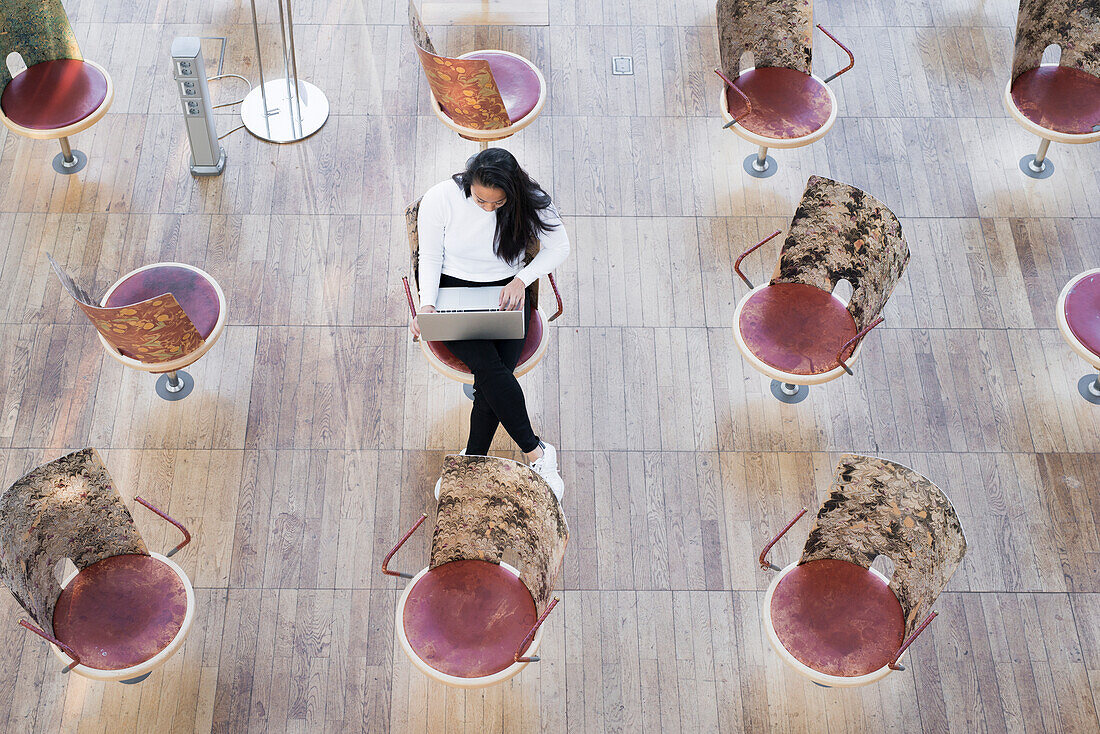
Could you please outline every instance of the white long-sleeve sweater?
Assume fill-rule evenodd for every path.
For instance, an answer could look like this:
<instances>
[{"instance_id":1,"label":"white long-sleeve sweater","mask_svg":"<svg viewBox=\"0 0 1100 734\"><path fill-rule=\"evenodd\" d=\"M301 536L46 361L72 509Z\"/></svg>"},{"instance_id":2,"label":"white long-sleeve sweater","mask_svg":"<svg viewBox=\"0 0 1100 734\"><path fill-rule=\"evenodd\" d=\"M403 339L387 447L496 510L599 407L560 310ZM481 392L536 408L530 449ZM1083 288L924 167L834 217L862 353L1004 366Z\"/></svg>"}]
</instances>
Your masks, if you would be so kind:
<instances>
[{"instance_id":1,"label":"white long-sleeve sweater","mask_svg":"<svg viewBox=\"0 0 1100 734\"><path fill-rule=\"evenodd\" d=\"M448 179L430 188L422 198L418 213L420 306L435 306L441 273L473 282L490 282L518 276L526 286L551 272L566 259L570 250L569 240L554 205L541 212L542 221L558 226L539 235L540 253L524 268L522 255L515 263L506 263L494 254L494 241L497 213L483 211L453 180Z\"/></svg>"}]
</instances>

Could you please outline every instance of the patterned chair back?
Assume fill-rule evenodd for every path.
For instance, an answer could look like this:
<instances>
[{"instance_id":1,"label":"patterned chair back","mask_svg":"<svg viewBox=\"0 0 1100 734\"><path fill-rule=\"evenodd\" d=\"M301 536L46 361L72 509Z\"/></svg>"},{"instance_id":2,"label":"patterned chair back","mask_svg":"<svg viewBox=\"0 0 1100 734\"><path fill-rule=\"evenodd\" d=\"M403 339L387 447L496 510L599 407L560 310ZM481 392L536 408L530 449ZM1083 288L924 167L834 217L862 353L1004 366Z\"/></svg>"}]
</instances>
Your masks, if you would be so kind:
<instances>
[{"instance_id":1,"label":"patterned chair back","mask_svg":"<svg viewBox=\"0 0 1100 734\"><path fill-rule=\"evenodd\" d=\"M148 555L148 551L96 450L86 448L39 466L10 486L0 497L0 578L39 627L51 634L54 606L62 588L53 574L58 560L69 558L79 570L109 557L126 554Z\"/></svg>"},{"instance_id":2,"label":"patterned chair back","mask_svg":"<svg viewBox=\"0 0 1100 734\"><path fill-rule=\"evenodd\" d=\"M76 39L63 6L60 0L1 0L0 6L0 90L4 89L12 77L6 62L8 55L14 52L20 54L27 67L46 61L62 59L82 59Z\"/></svg>"},{"instance_id":3,"label":"patterned chair back","mask_svg":"<svg viewBox=\"0 0 1100 734\"><path fill-rule=\"evenodd\" d=\"M55 272L65 289L104 338L120 353L147 364L158 364L173 361L198 349L205 341L176 299L171 293L162 294L134 304L116 307L104 307L97 305L87 292L66 273L51 256L47 255Z\"/></svg>"},{"instance_id":4,"label":"patterned chair back","mask_svg":"<svg viewBox=\"0 0 1100 734\"><path fill-rule=\"evenodd\" d=\"M719 35L719 46L722 70L733 81L741 74L741 55L747 51L752 52L755 67L786 67L811 75L813 17L812 0L717 0L716 12Z\"/></svg>"},{"instance_id":5,"label":"patterned chair back","mask_svg":"<svg viewBox=\"0 0 1100 734\"><path fill-rule=\"evenodd\" d=\"M819 510L799 563L825 559L840 559L868 568L879 554L894 561L895 568L890 584L903 609L906 636L921 622L965 555L966 543L957 515L946 495L928 479L906 467L884 459L845 454L839 462L829 496Z\"/></svg>"},{"instance_id":6,"label":"patterned chair back","mask_svg":"<svg viewBox=\"0 0 1100 734\"><path fill-rule=\"evenodd\" d=\"M445 458L438 514L432 542L430 567L435 568L450 561L475 559L499 564L506 553L510 551L521 578L533 596L540 615L550 600L568 540L568 527L559 505L545 481L529 467L510 460L493 457L450 455Z\"/></svg>"},{"instance_id":7,"label":"patterned chair back","mask_svg":"<svg viewBox=\"0 0 1100 734\"><path fill-rule=\"evenodd\" d=\"M863 329L881 312L908 262L910 254L897 218L885 205L858 188L818 176L810 176L780 255L780 274L772 282L792 282L808 284L832 292L839 280L847 280L853 287L848 306L858 328Z\"/></svg>"},{"instance_id":8,"label":"patterned chair back","mask_svg":"<svg viewBox=\"0 0 1100 734\"><path fill-rule=\"evenodd\" d=\"M411 254L411 264L414 281L419 291L419 255L418 218L419 208L422 196L405 208L405 216L407 232ZM534 238L527 246L524 256L524 266L528 265L540 251L541 245L538 239ZM532 309L538 309L539 280L536 280L526 288L526 297L532 305Z\"/></svg>"},{"instance_id":9,"label":"patterned chair back","mask_svg":"<svg viewBox=\"0 0 1100 734\"><path fill-rule=\"evenodd\" d=\"M1061 47L1060 65L1079 69L1100 78L1100 2L1096 0L1021 0L1018 17L1012 74L1013 81L1022 73L1040 66L1043 53L1047 45L1056 44Z\"/></svg>"},{"instance_id":10,"label":"patterned chair back","mask_svg":"<svg viewBox=\"0 0 1100 734\"><path fill-rule=\"evenodd\" d=\"M479 130L493 130L507 128L512 122L508 115L488 61L479 59L456 59L438 55L417 12L414 0L409 0L409 23L421 65L436 100L447 115L458 125Z\"/></svg>"}]
</instances>

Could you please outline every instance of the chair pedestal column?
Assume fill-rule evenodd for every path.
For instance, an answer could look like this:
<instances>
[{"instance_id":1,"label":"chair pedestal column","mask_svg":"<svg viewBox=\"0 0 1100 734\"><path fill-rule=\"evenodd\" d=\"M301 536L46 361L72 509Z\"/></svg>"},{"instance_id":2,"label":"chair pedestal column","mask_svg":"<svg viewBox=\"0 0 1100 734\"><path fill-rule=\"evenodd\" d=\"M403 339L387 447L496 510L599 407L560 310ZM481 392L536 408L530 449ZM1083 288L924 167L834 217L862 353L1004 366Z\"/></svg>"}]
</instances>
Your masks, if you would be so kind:
<instances>
[{"instance_id":1,"label":"chair pedestal column","mask_svg":"<svg viewBox=\"0 0 1100 734\"><path fill-rule=\"evenodd\" d=\"M71 149L68 137L61 137L59 140L62 152L56 155L52 162L52 166L56 172L66 175L73 174L81 170L86 166L87 158L85 154L79 150L75 151Z\"/></svg>"},{"instance_id":2,"label":"chair pedestal column","mask_svg":"<svg viewBox=\"0 0 1100 734\"><path fill-rule=\"evenodd\" d=\"M792 404L801 402L808 397L809 387L804 385L798 385L782 382L778 380L772 380L771 385L771 391L774 397L783 403Z\"/></svg>"},{"instance_id":3,"label":"chair pedestal column","mask_svg":"<svg viewBox=\"0 0 1100 734\"><path fill-rule=\"evenodd\" d=\"M167 401L178 401L188 396L194 388L194 378L188 373L180 370L166 373L160 376L156 383L156 392L158 396Z\"/></svg>"},{"instance_id":4,"label":"chair pedestal column","mask_svg":"<svg viewBox=\"0 0 1100 734\"><path fill-rule=\"evenodd\" d=\"M751 155L746 158L743 163L743 167L746 173L755 178L765 178L774 175L777 171L777 165L775 159L767 154L769 149L765 146L760 146L758 152L755 156Z\"/></svg>"},{"instance_id":5,"label":"chair pedestal column","mask_svg":"<svg viewBox=\"0 0 1100 734\"><path fill-rule=\"evenodd\" d=\"M1093 404L1100 405L1100 373L1094 376L1090 374L1086 374L1078 381L1078 391L1085 400Z\"/></svg>"},{"instance_id":6,"label":"chair pedestal column","mask_svg":"<svg viewBox=\"0 0 1100 734\"><path fill-rule=\"evenodd\" d=\"M1054 171L1054 163L1046 159L1047 152L1051 141L1044 138L1041 141L1037 154L1024 156L1020 161L1019 165L1022 172L1029 177L1037 179L1044 179L1050 177Z\"/></svg>"}]
</instances>

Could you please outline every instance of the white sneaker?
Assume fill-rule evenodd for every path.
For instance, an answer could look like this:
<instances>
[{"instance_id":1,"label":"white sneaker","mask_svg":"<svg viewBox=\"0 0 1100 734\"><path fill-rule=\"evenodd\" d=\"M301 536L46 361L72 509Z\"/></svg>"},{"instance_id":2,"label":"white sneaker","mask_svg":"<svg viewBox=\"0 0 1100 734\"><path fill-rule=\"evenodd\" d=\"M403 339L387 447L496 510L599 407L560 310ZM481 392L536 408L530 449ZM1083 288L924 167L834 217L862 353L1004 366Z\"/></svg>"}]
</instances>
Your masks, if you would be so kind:
<instances>
[{"instance_id":1,"label":"white sneaker","mask_svg":"<svg viewBox=\"0 0 1100 734\"><path fill-rule=\"evenodd\" d=\"M530 467L547 482L559 503L561 502L564 490L564 483L559 473L556 458L556 450L553 445L539 441L543 451L543 456L531 462Z\"/></svg>"},{"instance_id":2,"label":"white sneaker","mask_svg":"<svg viewBox=\"0 0 1100 734\"><path fill-rule=\"evenodd\" d=\"M435 485L434 490L434 495L437 502L439 501L440 496L441 492L441 488L442 476L440 476ZM465 456L465 449L462 449L458 454Z\"/></svg>"}]
</instances>

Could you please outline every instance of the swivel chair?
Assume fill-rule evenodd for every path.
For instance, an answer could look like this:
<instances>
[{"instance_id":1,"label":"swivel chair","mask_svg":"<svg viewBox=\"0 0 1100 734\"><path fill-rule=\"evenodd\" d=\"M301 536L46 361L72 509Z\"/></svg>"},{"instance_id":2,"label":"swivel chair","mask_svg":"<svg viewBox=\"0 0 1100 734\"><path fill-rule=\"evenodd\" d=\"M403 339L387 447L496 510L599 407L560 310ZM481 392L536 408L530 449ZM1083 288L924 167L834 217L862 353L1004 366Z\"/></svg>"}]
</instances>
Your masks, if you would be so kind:
<instances>
[{"instance_id":1,"label":"swivel chair","mask_svg":"<svg viewBox=\"0 0 1100 734\"><path fill-rule=\"evenodd\" d=\"M1072 349L1100 373L1100 267L1081 273L1068 282L1059 296L1056 311L1056 318L1060 332ZM1100 375L1085 374L1078 382L1078 391L1084 399L1091 403L1100 405Z\"/></svg>"},{"instance_id":2,"label":"swivel chair","mask_svg":"<svg viewBox=\"0 0 1100 734\"><path fill-rule=\"evenodd\" d=\"M69 136L88 128L104 116L113 101L113 84L106 70L94 62L83 59L63 6L60 0L3 0L0 6L0 122L17 134L34 139L59 139L62 151L53 160L53 167L58 173L71 174L82 170L87 162L86 154L70 149ZM25 64L26 69L17 74L17 67Z\"/></svg>"},{"instance_id":3,"label":"swivel chair","mask_svg":"<svg viewBox=\"0 0 1100 734\"><path fill-rule=\"evenodd\" d=\"M1019 165L1022 172L1029 177L1043 179L1053 175L1054 165L1046 156L1050 143L1084 144L1100 140L1100 4L1095 0L1021 0L1019 11L1011 79L1005 87L1004 103L1012 117L1026 130L1040 137L1041 141L1037 154L1023 157ZM1051 44L1059 45L1061 50L1059 61L1053 64L1042 64L1043 51Z\"/></svg>"},{"instance_id":4,"label":"swivel chair","mask_svg":"<svg viewBox=\"0 0 1100 734\"><path fill-rule=\"evenodd\" d=\"M786 664L817 684L829 687L855 687L878 681L893 671L905 669L898 663L903 653L937 615L929 610L963 558L967 546L956 514L946 495L929 480L905 466L877 458L845 454L839 461L830 495L822 504L799 561L781 570L766 560L771 548L807 510L803 509L763 550L759 559L762 568L780 571L766 591L762 620L770 643ZM890 579L871 566L880 554L896 564Z\"/></svg>"},{"instance_id":5,"label":"swivel chair","mask_svg":"<svg viewBox=\"0 0 1100 734\"><path fill-rule=\"evenodd\" d=\"M850 365L858 356L864 336L883 321L881 313L910 257L897 217L879 201L858 188L818 176L811 176L794 216L772 280L755 288L739 267L744 258L780 233L778 230L740 255L735 262L735 272L752 290L741 299L735 311L733 330L738 348L752 367L773 379L771 393L782 402L797 403L808 397L808 386L825 383L851 371ZM853 289L847 303L837 295L836 289L843 280Z\"/></svg>"},{"instance_id":6,"label":"swivel chair","mask_svg":"<svg viewBox=\"0 0 1100 734\"><path fill-rule=\"evenodd\" d=\"M777 171L776 161L767 154L768 148L798 148L820 140L834 124L837 114L836 98L828 83L855 67L854 54L820 25L816 26L845 51L850 61L846 67L822 80L812 73L812 0L718 0L716 8L722 69L715 70L724 82L720 104L725 126L744 139L759 146L757 155L747 157L742 164L746 173L757 178L769 177ZM753 67L742 67L745 53L752 53Z\"/></svg>"},{"instance_id":7,"label":"swivel chair","mask_svg":"<svg viewBox=\"0 0 1100 734\"><path fill-rule=\"evenodd\" d=\"M559 600L550 596L568 543L568 528L560 506L546 482L528 466L497 457L450 455L445 458L440 501L432 542L430 565L415 575L389 570L390 560L428 516L423 515L382 561L383 574L411 579L397 604L395 628L402 649L421 672L440 683L461 688L481 688L502 683L534 661L542 638L542 624ZM503 561L511 556L514 566Z\"/></svg>"}]
</instances>

